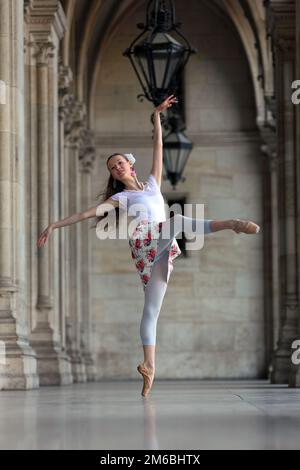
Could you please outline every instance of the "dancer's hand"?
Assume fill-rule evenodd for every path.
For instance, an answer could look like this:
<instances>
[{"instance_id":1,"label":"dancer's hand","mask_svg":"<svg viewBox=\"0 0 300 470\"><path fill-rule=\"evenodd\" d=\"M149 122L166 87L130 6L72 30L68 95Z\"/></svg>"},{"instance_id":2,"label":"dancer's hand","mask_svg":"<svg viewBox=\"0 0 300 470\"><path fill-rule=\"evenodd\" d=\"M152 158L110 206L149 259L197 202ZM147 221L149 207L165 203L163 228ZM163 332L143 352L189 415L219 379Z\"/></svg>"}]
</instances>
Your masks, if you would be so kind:
<instances>
[{"instance_id":1,"label":"dancer's hand","mask_svg":"<svg viewBox=\"0 0 300 470\"><path fill-rule=\"evenodd\" d=\"M54 228L52 224L50 224L41 234L37 242L37 245L40 249L40 247L44 246L52 232Z\"/></svg>"},{"instance_id":2,"label":"dancer's hand","mask_svg":"<svg viewBox=\"0 0 300 470\"><path fill-rule=\"evenodd\" d=\"M170 107L174 103L178 103L178 101L176 97L172 94L158 106L155 109L155 111L161 112Z\"/></svg>"}]
</instances>

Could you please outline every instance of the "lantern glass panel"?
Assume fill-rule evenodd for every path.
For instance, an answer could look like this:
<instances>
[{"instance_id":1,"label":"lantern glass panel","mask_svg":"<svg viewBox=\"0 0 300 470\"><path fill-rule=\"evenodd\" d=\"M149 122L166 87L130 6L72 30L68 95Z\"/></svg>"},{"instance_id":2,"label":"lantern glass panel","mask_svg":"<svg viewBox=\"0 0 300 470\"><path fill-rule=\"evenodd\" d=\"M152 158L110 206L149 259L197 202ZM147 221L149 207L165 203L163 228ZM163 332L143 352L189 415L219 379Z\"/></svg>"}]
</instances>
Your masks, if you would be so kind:
<instances>
[{"instance_id":1,"label":"lantern glass panel","mask_svg":"<svg viewBox=\"0 0 300 470\"><path fill-rule=\"evenodd\" d=\"M165 33L155 33L152 38L148 37L139 42L134 48L133 60L135 61L137 67L140 71L141 79L147 83L150 88L165 89L169 87L171 80L175 78L176 73L179 68L184 56L184 47L170 35Z\"/></svg>"},{"instance_id":2,"label":"lantern glass panel","mask_svg":"<svg viewBox=\"0 0 300 470\"><path fill-rule=\"evenodd\" d=\"M179 131L177 132L171 132L164 140L165 164L166 170L172 172L177 173L181 175L183 171L187 161L190 152L193 146L189 139L185 136L183 132Z\"/></svg>"},{"instance_id":3,"label":"lantern glass panel","mask_svg":"<svg viewBox=\"0 0 300 470\"><path fill-rule=\"evenodd\" d=\"M165 33L157 33L154 37L151 46L154 71L155 84L156 88L167 89L182 59L183 51L182 45L169 35Z\"/></svg>"},{"instance_id":4,"label":"lantern glass panel","mask_svg":"<svg viewBox=\"0 0 300 470\"><path fill-rule=\"evenodd\" d=\"M140 68L142 78L147 84L148 85L151 83L149 69L149 61L146 55L139 54L136 58L138 67Z\"/></svg>"}]
</instances>

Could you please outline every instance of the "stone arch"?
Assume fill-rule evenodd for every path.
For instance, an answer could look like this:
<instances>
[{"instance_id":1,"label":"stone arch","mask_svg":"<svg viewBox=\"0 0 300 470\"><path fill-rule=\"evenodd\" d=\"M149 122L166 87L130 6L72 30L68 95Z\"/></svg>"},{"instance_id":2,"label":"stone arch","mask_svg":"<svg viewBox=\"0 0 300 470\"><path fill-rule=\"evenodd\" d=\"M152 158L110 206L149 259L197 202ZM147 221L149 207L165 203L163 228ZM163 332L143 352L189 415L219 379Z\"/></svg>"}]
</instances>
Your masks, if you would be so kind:
<instances>
[{"instance_id":1,"label":"stone arch","mask_svg":"<svg viewBox=\"0 0 300 470\"><path fill-rule=\"evenodd\" d=\"M266 11L263 5L263 3L258 0L248 1L248 4L253 16L257 30L260 43L261 53L262 53L263 67L265 79L265 93L268 95L273 95L274 91L274 81L272 63L272 54L270 45L270 41L267 40L266 29Z\"/></svg>"},{"instance_id":2,"label":"stone arch","mask_svg":"<svg viewBox=\"0 0 300 470\"><path fill-rule=\"evenodd\" d=\"M263 90L258 80L259 72L257 54L255 47L255 38L250 24L245 16L240 3L233 0L229 0L223 3L226 10L233 22L239 34L241 40L243 44L251 72L253 85L254 89L257 113L257 123L264 121L264 99Z\"/></svg>"},{"instance_id":3,"label":"stone arch","mask_svg":"<svg viewBox=\"0 0 300 470\"><path fill-rule=\"evenodd\" d=\"M78 68L77 75L78 73L77 88L77 96L79 101L83 101L84 95L84 76L86 68L88 50L92 39L94 29L98 20L98 15L102 10L102 0L98 0L97 2L93 2L88 13L84 31L82 35L82 40L80 44L79 55Z\"/></svg>"},{"instance_id":4,"label":"stone arch","mask_svg":"<svg viewBox=\"0 0 300 470\"><path fill-rule=\"evenodd\" d=\"M257 55L257 51L255 45L256 40L252 29L239 2L232 0L214 0L214 4L222 8L233 22L242 41L250 68L252 76L257 112L257 123L263 122L265 114L264 92L257 78L259 74ZM79 96L83 97L84 80L88 80L89 84L89 96L87 96L87 101L91 126L93 126L93 109L91 101L95 89L97 78L101 64L102 53L106 46L117 31L120 23L124 18L133 13L135 9L139 8L142 2L127 0L117 11L98 48L97 54L94 58L93 63L95 64L90 77L84 76L87 53L91 47L92 33L84 33L85 41L80 53L80 66L78 72L78 90ZM265 23L265 12L263 6L257 1L246 1L252 13L258 34L259 40L259 45L262 54L263 70L265 81L265 90L268 95L272 95L273 91L273 77L271 63L271 52L266 38ZM91 18L86 24L85 32L92 29L91 24L95 25L98 20L96 17ZM98 14L98 19L102 12L101 4L97 9L95 5L90 8Z\"/></svg>"},{"instance_id":5,"label":"stone arch","mask_svg":"<svg viewBox=\"0 0 300 470\"><path fill-rule=\"evenodd\" d=\"M64 0L64 1L63 5L67 21L66 26L66 31L62 41L62 61L65 66L69 66L69 61L71 45L71 36L73 21L75 13L75 2L72 0Z\"/></svg>"}]
</instances>

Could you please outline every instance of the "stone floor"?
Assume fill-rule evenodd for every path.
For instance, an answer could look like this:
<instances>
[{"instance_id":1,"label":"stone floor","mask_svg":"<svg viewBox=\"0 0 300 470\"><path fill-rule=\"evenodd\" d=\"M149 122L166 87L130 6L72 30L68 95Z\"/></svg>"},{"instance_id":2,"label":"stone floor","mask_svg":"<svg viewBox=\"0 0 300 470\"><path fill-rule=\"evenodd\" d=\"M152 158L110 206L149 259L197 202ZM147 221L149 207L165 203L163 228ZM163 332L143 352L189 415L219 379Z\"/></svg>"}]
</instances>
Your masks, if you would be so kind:
<instances>
[{"instance_id":1,"label":"stone floor","mask_svg":"<svg viewBox=\"0 0 300 470\"><path fill-rule=\"evenodd\" d=\"M108 381L59 387L45 387L29 391L0 391L0 449L6 449L206 449L300 449L299 433L300 425L300 389L289 388L284 385L271 385L265 381L160 381L154 382L151 394L145 399L140 394L142 381Z\"/></svg>"}]
</instances>

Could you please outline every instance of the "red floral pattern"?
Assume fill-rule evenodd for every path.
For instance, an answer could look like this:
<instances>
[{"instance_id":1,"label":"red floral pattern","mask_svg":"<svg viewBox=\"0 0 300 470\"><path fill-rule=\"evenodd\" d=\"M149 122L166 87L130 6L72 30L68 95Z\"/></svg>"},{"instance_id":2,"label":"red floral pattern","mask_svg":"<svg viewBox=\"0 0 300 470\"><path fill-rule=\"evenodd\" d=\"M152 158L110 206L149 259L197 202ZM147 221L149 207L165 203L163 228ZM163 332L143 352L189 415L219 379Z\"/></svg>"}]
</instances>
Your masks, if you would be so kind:
<instances>
[{"instance_id":1,"label":"red floral pattern","mask_svg":"<svg viewBox=\"0 0 300 470\"><path fill-rule=\"evenodd\" d=\"M150 278L153 265L157 252L157 246L159 234L161 232L162 222L152 221L145 219L140 221L129 239L129 243L131 250L131 255L141 279L144 290ZM175 238L173 241L168 247L169 257L169 276L173 269L173 259L180 255L181 251Z\"/></svg>"}]
</instances>

